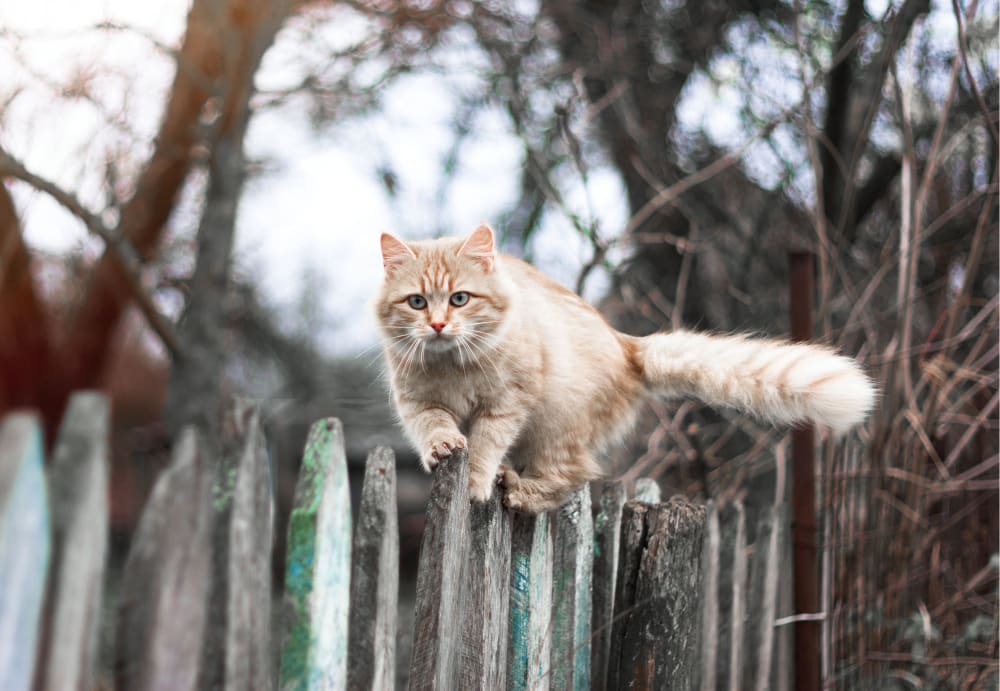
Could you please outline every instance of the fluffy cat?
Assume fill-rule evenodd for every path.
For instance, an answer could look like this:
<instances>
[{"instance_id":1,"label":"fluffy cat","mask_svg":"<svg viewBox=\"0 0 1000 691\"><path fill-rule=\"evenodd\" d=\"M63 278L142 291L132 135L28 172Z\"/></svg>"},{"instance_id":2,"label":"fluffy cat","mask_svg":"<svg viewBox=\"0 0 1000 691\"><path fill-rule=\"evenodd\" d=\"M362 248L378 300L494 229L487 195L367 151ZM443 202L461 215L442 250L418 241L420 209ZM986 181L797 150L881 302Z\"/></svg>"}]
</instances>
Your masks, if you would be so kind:
<instances>
[{"instance_id":1,"label":"fluffy cat","mask_svg":"<svg viewBox=\"0 0 1000 691\"><path fill-rule=\"evenodd\" d=\"M467 237L405 242L385 233L380 239L386 279L375 305L397 410L427 472L456 448L469 446L470 494L474 501L486 501L499 479L508 508L534 513L559 507L576 487L603 474L593 455L628 429L642 395L693 396L709 404L732 407L773 423L815 422L841 433L864 419L874 404L874 387L855 362L821 346L680 331L638 338L617 332L584 300L523 261L496 252L493 230L483 224Z\"/></svg>"}]
</instances>

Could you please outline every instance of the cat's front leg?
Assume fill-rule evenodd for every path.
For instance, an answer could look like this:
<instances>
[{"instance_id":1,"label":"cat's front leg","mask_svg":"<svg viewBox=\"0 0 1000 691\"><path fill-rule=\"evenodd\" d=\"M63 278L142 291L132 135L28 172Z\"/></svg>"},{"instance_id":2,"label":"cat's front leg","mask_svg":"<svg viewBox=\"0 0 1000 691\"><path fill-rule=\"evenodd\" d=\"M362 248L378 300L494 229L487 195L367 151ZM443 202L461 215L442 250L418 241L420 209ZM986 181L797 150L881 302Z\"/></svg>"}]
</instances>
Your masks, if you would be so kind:
<instances>
[{"instance_id":1,"label":"cat's front leg","mask_svg":"<svg viewBox=\"0 0 1000 691\"><path fill-rule=\"evenodd\" d=\"M498 470L507 452L517 437L526 418L525 414L520 411L484 413L474 418L470 426L469 445L470 456L469 487L470 498L474 501L485 502L490 498L497 483Z\"/></svg>"},{"instance_id":2,"label":"cat's front leg","mask_svg":"<svg viewBox=\"0 0 1000 691\"><path fill-rule=\"evenodd\" d=\"M466 447L466 438L461 433L454 415L445 408L429 403L400 400L398 404L401 419L410 437L417 446L422 467L427 472L431 472L438 464L440 460L449 457L455 449Z\"/></svg>"}]
</instances>

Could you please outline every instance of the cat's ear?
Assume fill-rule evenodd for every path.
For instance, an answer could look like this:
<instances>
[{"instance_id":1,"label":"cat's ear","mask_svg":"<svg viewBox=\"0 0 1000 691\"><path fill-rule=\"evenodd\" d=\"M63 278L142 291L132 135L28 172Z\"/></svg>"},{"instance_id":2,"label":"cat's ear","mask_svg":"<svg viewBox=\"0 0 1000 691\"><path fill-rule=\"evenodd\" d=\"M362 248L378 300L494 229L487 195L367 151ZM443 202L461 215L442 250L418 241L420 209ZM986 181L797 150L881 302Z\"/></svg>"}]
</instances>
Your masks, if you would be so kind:
<instances>
[{"instance_id":1,"label":"cat's ear","mask_svg":"<svg viewBox=\"0 0 1000 691\"><path fill-rule=\"evenodd\" d=\"M383 232L380 239L381 249L383 260L384 269L387 276L391 276L393 272L406 262L417 257L412 250L407 244L388 233Z\"/></svg>"},{"instance_id":2,"label":"cat's ear","mask_svg":"<svg viewBox=\"0 0 1000 691\"><path fill-rule=\"evenodd\" d=\"M496 257L495 239L493 230L487 224L482 224L473 231L465 241L459 250L459 254L467 256L474 259L481 264L488 274L492 270Z\"/></svg>"}]
</instances>

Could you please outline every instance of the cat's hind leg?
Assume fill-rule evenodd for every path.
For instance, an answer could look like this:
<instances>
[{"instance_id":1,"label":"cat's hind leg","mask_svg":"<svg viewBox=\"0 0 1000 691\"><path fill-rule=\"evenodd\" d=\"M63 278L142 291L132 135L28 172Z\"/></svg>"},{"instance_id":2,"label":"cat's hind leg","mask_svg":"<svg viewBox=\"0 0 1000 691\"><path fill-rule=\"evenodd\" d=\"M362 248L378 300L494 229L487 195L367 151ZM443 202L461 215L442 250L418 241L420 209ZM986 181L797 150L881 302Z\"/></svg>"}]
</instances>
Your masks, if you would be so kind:
<instances>
[{"instance_id":1,"label":"cat's hind leg","mask_svg":"<svg viewBox=\"0 0 1000 691\"><path fill-rule=\"evenodd\" d=\"M511 468L503 468L499 480L504 490L504 504L510 509L533 514L558 508L567 502L571 493L588 481L599 478L602 474L601 468L588 453L576 453L563 458L561 463L547 465L540 468L536 466L528 466L521 474Z\"/></svg>"}]
</instances>

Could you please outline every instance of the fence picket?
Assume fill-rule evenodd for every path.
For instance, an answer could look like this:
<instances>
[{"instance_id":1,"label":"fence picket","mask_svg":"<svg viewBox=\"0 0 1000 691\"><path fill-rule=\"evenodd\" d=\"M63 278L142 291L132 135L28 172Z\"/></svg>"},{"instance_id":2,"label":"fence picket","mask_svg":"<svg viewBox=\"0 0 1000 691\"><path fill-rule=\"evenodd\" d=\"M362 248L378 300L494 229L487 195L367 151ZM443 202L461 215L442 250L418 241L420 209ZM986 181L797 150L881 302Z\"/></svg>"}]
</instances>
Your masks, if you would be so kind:
<instances>
[{"instance_id":1,"label":"fence picket","mask_svg":"<svg viewBox=\"0 0 1000 691\"><path fill-rule=\"evenodd\" d=\"M428 504L419 560L416 590L415 628L410 669L409 689L454 689L457 670L457 652L460 639L459 608L462 587L461 576L463 564L468 557L469 532L468 455L464 449L460 449L438 465L434 473L434 479Z\"/></svg>"},{"instance_id":2,"label":"fence picket","mask_svg":"<svg viewBox=\"0 0 1000 691\"><path fill-rule=\"evenodd\" d=\"M782 542L782 516L781 507L772 506L762 513L758 522L755 545L750 565L750 587L755 596L749 603L748 620L755 624L747 630L746 647L754 653L748 657L743 669L743 688L765 691L772 688L772 671L777 635L774 625L776 619Z\"/></svg>"},{"instance_id":3,"label":"fence picket","mask_svg":"<svg viewBox=\"0 0 1000 691\"><path fill-rule=\"evenodd\" d=\"M287 636L282 649L279 684L282 690L308 691L345 688L347 679L348 629L351 562L351 509L343 431L340 420L327 418L312 424L305 446L292 510L289 518L286 587Z\"/></svg>"},{"instance_id":4,"label":"fence picket","mask_svg":"<svg viewBox=\"0 0 1000 691\"><path fill-rule=\"evenodd\" d=\"M206 601L210 587L211 545L213 510L211 503L211 486L214 469L200 447L197 434L192 427L184 430L174 448L171 464L157 480L134 535L123 573L117 637L116 688L140 691L187 691L197 688L206 619Z\"/></svg>"},{"instance_id":5,"label":"fence picket","mask_svg":"<svg viewBox=\"0 0 1000 691\"><path fill-rule=\"evenodd\" d=\"M621 523L620 542L614 606L611 643L608 666L607 689L618 688L622 672L623 638L628 618L632 613L635 603L635 591L638 575L642 550L645 544L646 528L645 515L650 506L644 502L634 500L624 503Z\"/></svg>"},{"instance_id":6,"label":"fence picket","mask_svg":"<svg viewBox=\"0 0 1000 691\"><path fill-rule=\"evenodd\" d=\"M93 688L108 536L108 462L109 406L106 396L93 392L80 392L72 396L60 428L51 464L47 474L51 509L53 547L47 585L46 601L40 648L36 668L35 689Z\"/></svg>"},{"instance_id":7,"label":"fence picket","mask_svg":"<svg viewBox=\"0 0 1000 691\"><path fill-rule=\"evenodd\" d=\"M644 513L640 555L629 560L633 564L638 561L630 600L621 611L623 626L620 657L616 667L617 676L610 688L652 689L693 688L697 673L697 627L701 582L701 556L705 517L705 508L676 499L666 503L650 506ZM626 513L634 508L634 501L625 506Z\"/></svg>"},{"instance_id":8,"label":"fence picket","mask_svg":"<svg viewBox=\"0 0 1000 691\"><path fill-rule=\"evenodd\" d=\"M509 512L502 506L499 488L487 503L473 503L470 510L471 537L469 554L463 579L465 583L463 611L476 615L463 617L462 655L459 664L458 689L490 691L506 688L506 659L510 601L509 580L511 553L511 521Z\"/></svg>"},{"instance_id":9,"label":"fence picket","mask_svg":"<svg viewBox=\"0 0 1000 691\"><path fill-rule=\"evenodd\" d=\"M512 534L510 584L510 632L508 644L508 679L507 688L513 691L544 691L549 688L551 649L551 617L553 565L552 556L553 546L548 514L529 515L516 513L512 517Z\"/></svg>"},{"instance_id":10,"label":"fence picket","mask_svg":"<svg viewBox=\"0 0 1000 691\"><path fill-rule=\"evenodd\" d=\"M368 456L354 536L352 565L347 688L383 690L393 688L396 662L396 638L399 570L399 539L395 459L391 449L379 446Z\"/></svg>"},{"instance_id":11,"label":"fence picket","mask_svg":"<svg viewBox=\"0 0 1000 691\"><path fill-rule=\"evenodd\" d=\"M0 427L0 688L21 691L31 688L41 616L45 579L50 557L50 535L40 426L35 415L13 414L4 418Z\"/></svg>"},{"instance_id":12,"label":"fence picket","mask_svg":"<svg viewBox=\"0 0 1000 691\"><path fill-rule=\"evenodd\" d=\"M553 513L553 615L551 660L552 668L552 688L582 690L589 688L590 678L591 628L591 596L593 557L593 528L589 485L585 485L572 494L568 502Z\"/></svg>"},{"instance_id":13,"label":"fence picket","mask_svg":"<svg viewBox=\"0 0 1000 691\"><path fill-rule=\"evenodd\" d=\"M745 509L742 502L738 500L733 504L736 511L733 544L731 583L732 590L731 607L729 672L729 691L741 691L741 672L743 664L744 625L746 620L746 601L745 592L747 584L747 572L746 517Z\"/></svg>"},{"instance_id":14,"label":"fence picket","mask_svg":"<svg viewBox=\"0 0 1000 691\"><path fill-rule=\"evenodd\" d=\"M622 515L626 495L623 482L607 482L602 489L598 512L594 522L593 578L592 607L591 688L599 691L605 688L610 650Z\"/></svg>"},{"instance_id":15,"label":"fence picket","mask_svg":"<svg viewBox=\"0 0 1000 691\"><path fill-rule=\"evenodd\" d=\"M210 595L208 629L202 664L201 686L227 691L231 690L272 688L275 684L270 643L271 619L271 557L273 513L268 462L256 406L235 400L222 426L221 461L218 465L212 499L216 514L213 541L212 591Z\"/></svg>"}]
</instances>

